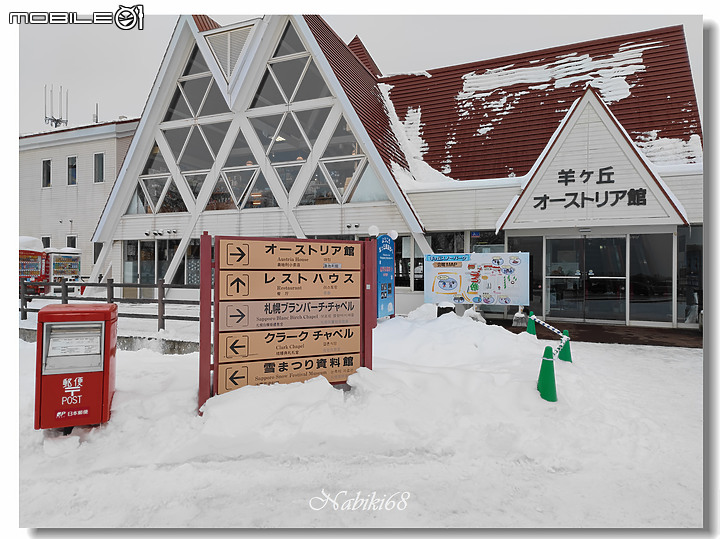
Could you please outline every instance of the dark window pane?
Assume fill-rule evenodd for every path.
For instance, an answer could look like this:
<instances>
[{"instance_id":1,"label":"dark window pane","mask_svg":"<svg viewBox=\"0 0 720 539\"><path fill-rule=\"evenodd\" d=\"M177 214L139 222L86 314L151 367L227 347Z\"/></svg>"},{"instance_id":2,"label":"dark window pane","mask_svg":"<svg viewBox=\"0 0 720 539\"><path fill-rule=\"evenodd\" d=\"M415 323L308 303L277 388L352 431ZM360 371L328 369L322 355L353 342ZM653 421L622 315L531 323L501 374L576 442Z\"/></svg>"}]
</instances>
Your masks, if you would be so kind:
<instances>
[{"instance_id":1,"label":"dark window pane","mask_svg":"<svg viewBox=\"0 0 720 539\"><path fill-rule=\"evenodd\" d=\"M311 62L293 100L294 102L320 98L327 97L332 95L314 62L311 59Z\"/></svg>"},{"instance_id":2,"label":"dark window pane","mask_svg":"<svg viewBox=\"0 0 720 539\"><path fill-rule=\"evenodd\" d=\"M177 163L191 127L181 127L183 128L162 131L169 145L175 160Z\"/></svg>"},{"instance_id":3,"label":"dark window pane","mask_svg":"<svg viewBox=\"0 0 720 539\"><path fill-rule=\"evenodd\" d=\"M202 73L210 71L209 70L197 46L195 46L191 54L185 69L182 76L192 75Z\"/></svg>"},{"instance_id":4,"label":"dark window pane","mask_svg":"<svg viewBox=\"0 0 720 539\"><path fill-rule=\"evenodd\" d=\"M324 158L331 157L358 155L362 154L358 144L349 126L343 117L341 118L327 147L323 156Z\"/></svg>"},{"instance_id":5,"label":"dark window pane","mask_svg":"<svg viewBox=\"0 0 720 539\"><path fill-rule=\"evenodd\" d=\"M319 165L308 185L299 205L312 205L337 204L338 202L324 175Z\"/></svg>"},{"instance_id":6,"label":"dark window pane","mask_svg":"<svg viewBox=\"0 0 720 539\"><path fill-rule=\"evenodd\" d=\"M395 243L395 287L410 287L410 237L398 237Z\"/></svg>"},{"instance_id":7,"label":"dark window pane","mask_svg":"<svg viewBox=\"0 0 720 539\"><path fill-rule=\"evenodd\" d=\"M261 171L250 191L247 201L244 207L249 208L278 207L278 205L266 180Z\"/></svg>"},{"instance_id":8,"label":"dark window pane","mask_svg":"<svg viewBox=\"0 0 720 539\"><path fill-rule=\"evenodd\" d=\"M180 83L184 93L193 112L194 116L197 116L202 102L208 88L211 79L208 77L203 77L203 78L184 81Z\"/></svg>"},{"instance_id":9,"label":"dark window pane","mask_svg":"<svg viewBox=\"0 0 720 539\"><path fill-rule=\"evenodd\" d=\"M220 210L235 209L236 207L233 201L229 190L224 179L221 175L218 179L215 187L206 206L205 210Z\"/></svg>"},{"instance_id":10,"label":"dark window pane","mask_svg":"<svg viewBox=\"0 0 720 539\"><path fill-rule=\"evenodd\" d=\"M158 213L181 212L186 212L188 211L180 194L173 180L170 180L170 185L166 193Z\"/></svg>"},{"instance_id":11,"label":"dark window pane","mask_svg":"<svg viewBox=\"0 0 720 539\"><path fill-rule=\"evenodd\" d=\"M94 156L94 182L99 183L104 181L104 153L95 153Z\"/></svg>"},{"instance_id":12,"label":"dark window pane","mask_svg":"<svg viewBox=\"0 0 720 539\"><path fill-rule=\"evenodd\" d=\"M185 99L179 89L180 88L176 88L163 120L164 122L182 119L186 119L192 117L192 114Z\"/></svg>"},{"instance_id":13,"label":"dark window pane","mask_svg":"<svg viewBox=\"0 0 720 539\"><path fill-rule=\"evenodd\" d=\"M42 165L42 187L51 187L51 160L43 160Z\"/></svg>"},{"instance_id":14,"label":"dark window pane","mask_svg":"<svg viewBox=\"0 0 720 539\"><path fill-rule=\"evenodd\" d=\"M272 163L295 161L306 159L310 151L306 141L304 139L292 115L288 113L277 135L274 140L269 156Z\"/></svg>"},{"instance_id":15,"label":"dark window pane","mask_svg":"<svg viewBox=\"0 0 720 539\"><path fill-rule=\"evenodd\" d=\"M630 236L630 320L636 320L672 322L672 234L644 234Z\"/></svg>"},{"instance_id":16,"label":"dark window pane","mask_svg":"<svg viewBox=\"0 0 720 539\"><path fill-rule=\"evenodd\" d=\"M214 162L214 160L199 130L193 129L188 142L183 152L180 162L178 164L181 171L200 170L210 169Z\"/></svg>"},{"instance_id":17,"label":"dark window pane","mask_svg":"<svg viewBox=\"0 0 720 539\"><path fill-rule=\"evenodd\" d=\"M504 252L504 231L500 231L497 235L494 231L471 231L470 236L470 252L479 253L483 253Z\"/></svg>"},{"instance_id":18,"label":"dark window pane","mask_svg":"<svg viewBox=\"0 0 720 539\"><path fill-rule=\"evenodd\" d=\"M233 193L235 200L238 205L242 203L245 192L257 169L245 169L247 170L233 171L229 171L225 172L229 186Z\"/></svg>"},{"instance_id":19,"label":"dark window pane","mask_svg":"<svg viewBox=\"0 0 720 539\"><path fill-rule=\"evenodd\" d=\"M140 186L138 184L126 211L126 214L130 215L151 213L152 211Z\"/></svg>"},{"instance_id":20,"label":"dark window pane","mask_svg":"<svg viewBox=\"0 0 720 539\"><path fill-rule=\"evenodd\" d=\"M288 60L272 64L271 68L275 74L287 100L291 99L294 91L299 81L303 70L309 58L298 58L296 59Z\"/></svg>"},{"instance_id":21,"label":"dark window pane","mask_svg":"<svg viewBox=\"0 0 720 539\"><path fill-rule=\"evenodd\" d=\"M434 233L430 235L430 241L431 247L435 253L464 253L464 232L450 232L448 233Z\"/></svg>"},{"instance_id":22,"label":"dark window pane","mask_svg":"<svg viewBox=\"0 0 720 539\"><path fill-rule=\"evenodd\" d=\"M162 194L164 188L169 178L144 178L143 181L145 185L146 190L149 196L152 203L152 208L156 207L159 201Z\"/></svg>"},{"instance_id":23,"label":"dark window pane","mask_svg":"<svg viewBox=\"0 0 720 539\"><path fill-rule=\"evenodd\" d=\"M251 166L256 164L254 156L249 148L245 139L243 136L242 131L238 131L238 135L227 159L225 165L226 168L243 166Z\"/></svg>"},{"instance_id":24,"label":"dark window pane","mask_svg":"<svg viewBox=\"0 0 720 539\"><path fill-rule=\"evenodd\" d=\"M68 185L77 185L77 157L68 157L67 164L67 181Z\"/></svg>"},{"instance_id":25,"label":"dark window pane","mask_svg":"<svg viewBox=\"0 0 720 539\"><path fill-rule=\"evenodd\" d=\"M230 112L224 97L223 96L214 80L213 80L208 94L202 107L200 115L203 116L207 116L226 113Z\"/></svg>"},{"instance_id":26,"label":"dark window pane","mask_svg":"<svg viewBox=\"0 0 720 539\"><path fill-rule=\"evenodd\" d=\"M185 178L191 191L196 199L203 185L206 175L204 174L197 174L195 175L189 175L185 176Z\"/></svg>"},{"instance_id":27,"label":"dark window pane","mask_svg":"<svg viewBox=\"0 0 720 539\"><path fill-rule=\"evenodd\" d=\"M698 323L699 312L703 309L703 225L698 225L678 227L677 234L677 276L678 302L677 321L683 323Z\"/></svg>"},{"instance_id":28,"label":"dark window pane","mask_svg":"<svg viewBox=\"0 0 720 539\"><path fill-rule=\"evenodd\" d=\"M327 108L317 109L294 112L303 130L311 144L314 145L331 109Z\"/></svg>"},{"instance_id":29,"label":"dark window pane","mask_svg":"<svg viewBox=\"0 0 720 539\"><path fill-rule=\"evenodd\" d=\"M250 121L265 151L267 151L275 136L278 127L284 115L280 114L281 115L275 115L259 118L251 118Z\"/></svg>"},{"instance_id":30,"label":"dark window pane","mask_svg":"<svg viewBox=\"0 0 720 539\"><path fill-rule=\"evenodd\" d=\"M289 193L301 169L302 165L292 165L290 166L279 166L275 168L276 171L283 185L288 193Z\"/></svg>"},{"instance_id":31,"label":"dark window pane","mask_svg":"<svg viewBox=\"0 0 720 539\"><path fill-rule=\"evenodd\" d=\"M151 150L142 173L142 175L149 175L169 173L169 170L165 161L156 143Z\"/></svg>"},{"instance_id":32,"label":"dark window pane","mask_svg":"<svg viewBox=\"0 0 720 539\"><path fill-rule=\"evenodd\" d=\"M217 156L219 150L226 135L230 122L221 122L223 123L201 125L200 127L207 140L214 155Z\"/></svg>"},{"instance_id":33,"label":"dark window pane","mask_svg":"<svg viewBox=\"0 0 720 539\"><path fill-rule=\"evenodd\" d=\"M332 180L336 186L341 196L343 195L349 186L354 175L360 163L361 159L351 160L335 162L326 162L324 163Z\"/></svg>"},{"instance_id":34,"label":"dark window pane","mask_svg":"<svg viewBox=\"0 0 720 539\"><path fill-rule=\"evenodd\" d=\"M268 69L266 69L258 89L257 93L252 102L250 108L254 108L275 105L285 103L285 102L275 82Z\"/></svg>"},{"instance_id":35,"label":"dark window pane","mask_svg":"<svg viewBox=\"0 0 720 539\"><path fill-rule=\"evenodd\" d=\"M283 34L273 57L278 57L297 53L305 51L303 44L292 25L289 21L288 24Z\"/></svg>"}]
</instances>

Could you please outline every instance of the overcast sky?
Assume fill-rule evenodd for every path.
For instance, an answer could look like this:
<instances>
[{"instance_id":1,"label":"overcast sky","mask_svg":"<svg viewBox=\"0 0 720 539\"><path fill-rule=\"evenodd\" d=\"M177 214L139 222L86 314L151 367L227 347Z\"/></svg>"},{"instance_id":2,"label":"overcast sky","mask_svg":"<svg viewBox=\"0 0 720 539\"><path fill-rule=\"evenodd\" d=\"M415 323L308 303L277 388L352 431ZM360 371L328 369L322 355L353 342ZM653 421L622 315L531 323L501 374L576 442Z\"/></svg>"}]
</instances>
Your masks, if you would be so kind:
<instances>
[{"instance_id":1,"label":"overcast sky","mask_svg":"<svg viewBox=\"0 0 720 539\"><path fill-rule=\"evenodd\" d=\"M145 3L144 30L121 30L113 25L10 25L11 32L19 29L19 110L19 133L24 134L52 129L44 123L44 86L55 88L54 114L58 116L58 95L60 86L69 91L68 110L69 127L92 123L95 104L99 103L99 121L140 116L177 21L177 15L160 15ZM358 34L384 74L418 71L490 58L598 38L680 24L684 24L699 101L702 97L703 20L701 16L665 15L496 15L325 15L325 19L346 43ZM96 11L116 11L118 4L96 2L84 10L82 5L74 6L75 2L55 2L44 9L56 11L75 10L81 15ZM244 15L215 15L214 2L195 3L209 8L201 10L188 6L187 12L205 12L223 25L246 19Z\"/></svg>"}]
</instances>

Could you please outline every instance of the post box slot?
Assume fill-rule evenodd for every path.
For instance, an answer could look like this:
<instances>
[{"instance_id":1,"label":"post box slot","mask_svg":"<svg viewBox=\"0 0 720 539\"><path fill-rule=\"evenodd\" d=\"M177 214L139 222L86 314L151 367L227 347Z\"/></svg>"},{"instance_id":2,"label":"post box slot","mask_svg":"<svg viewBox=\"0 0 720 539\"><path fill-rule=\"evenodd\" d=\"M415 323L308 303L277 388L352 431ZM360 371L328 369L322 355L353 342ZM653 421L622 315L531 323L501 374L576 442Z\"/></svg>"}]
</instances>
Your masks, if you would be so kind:
<instances>
[{"instance_id":1,"label":"post box slot","mask_svg":"<svg viewBox=\"0 0 720 539\"><path fill-rule=\"evenodd\" d=\"M81 372L94 372L103 370L103 351L104 329L102 323L46 323L44 329L43 374L57 374Z\"/></svg>"}]
</instances>

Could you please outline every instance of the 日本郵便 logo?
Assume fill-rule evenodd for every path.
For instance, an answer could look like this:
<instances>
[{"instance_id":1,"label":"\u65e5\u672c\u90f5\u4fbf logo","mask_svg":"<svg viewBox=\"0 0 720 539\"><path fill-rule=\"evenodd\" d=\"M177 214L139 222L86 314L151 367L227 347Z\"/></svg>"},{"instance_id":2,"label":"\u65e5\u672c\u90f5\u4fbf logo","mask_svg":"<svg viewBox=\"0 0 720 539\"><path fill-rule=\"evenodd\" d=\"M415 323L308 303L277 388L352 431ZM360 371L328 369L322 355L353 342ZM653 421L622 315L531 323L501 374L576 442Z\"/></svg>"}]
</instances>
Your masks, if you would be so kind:
<instances>
[{"instance_id":1,"label":"\u65e5\u672c\u90f5\u4fbf logo","mask_svg":"<svg viewBox=\"0 0 720 539\"><path fill-rule=\"evenodd\" d=\"M134 28L144 30L144 7L140 4L130 6L120 5L115 12L95 12L85 15L74 12L61 11L49 12L9 12L9 24L29 24L36 25L49 24L53 25L64 24L115 24L120 30L130 30Z\"/></svg>"}]
</instances>

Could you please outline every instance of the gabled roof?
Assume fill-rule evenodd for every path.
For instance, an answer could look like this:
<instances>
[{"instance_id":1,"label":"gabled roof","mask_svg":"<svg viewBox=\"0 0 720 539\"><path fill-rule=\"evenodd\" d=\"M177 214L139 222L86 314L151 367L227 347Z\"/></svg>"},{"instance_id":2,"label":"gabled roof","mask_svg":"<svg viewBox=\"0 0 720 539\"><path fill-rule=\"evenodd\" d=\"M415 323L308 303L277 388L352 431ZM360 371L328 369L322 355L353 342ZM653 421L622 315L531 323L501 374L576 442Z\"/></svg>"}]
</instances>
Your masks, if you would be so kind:
<instances>
[{"instance_id":1,"label":"gabled roof","mask_svg":"<svg viewBox=\"0 0 720 539\"><path fill-rule=\"evenodd\" d=\"M376 77L382 76L382 73L370 55L360 38L357 35L348 43L348 47L369 71Z\"/></svg>"},{"instance_id":2,"label":"gabled roof","mask_svg":"<svg viewBox=\"0 0 720 539\"><path fill-rule=\"evenodd\" d=\"M588 86L593 86L638 147L656 164L701 162L702 132L682 25L650 31L602 39L495 59L432 70L423 75L398 75L379 79L392 86L389 96L402 122L411 110L414 117L420 113L419 127L424 160L435 169L457 180L497 178L527 174L574 101L579 98Z\"/></svg>"},{"instance_id":3,"label":"gabled roof","mask_svg":"<svg viewBox=\"0 0 720 539\"><path fill-rule=\"evenodd\" d=\"M206 15L192 15L193 19L196 25L199 32L203 32L215 29L220 28L220 25L215 21Z\"/></svg>"}]
</instances>

